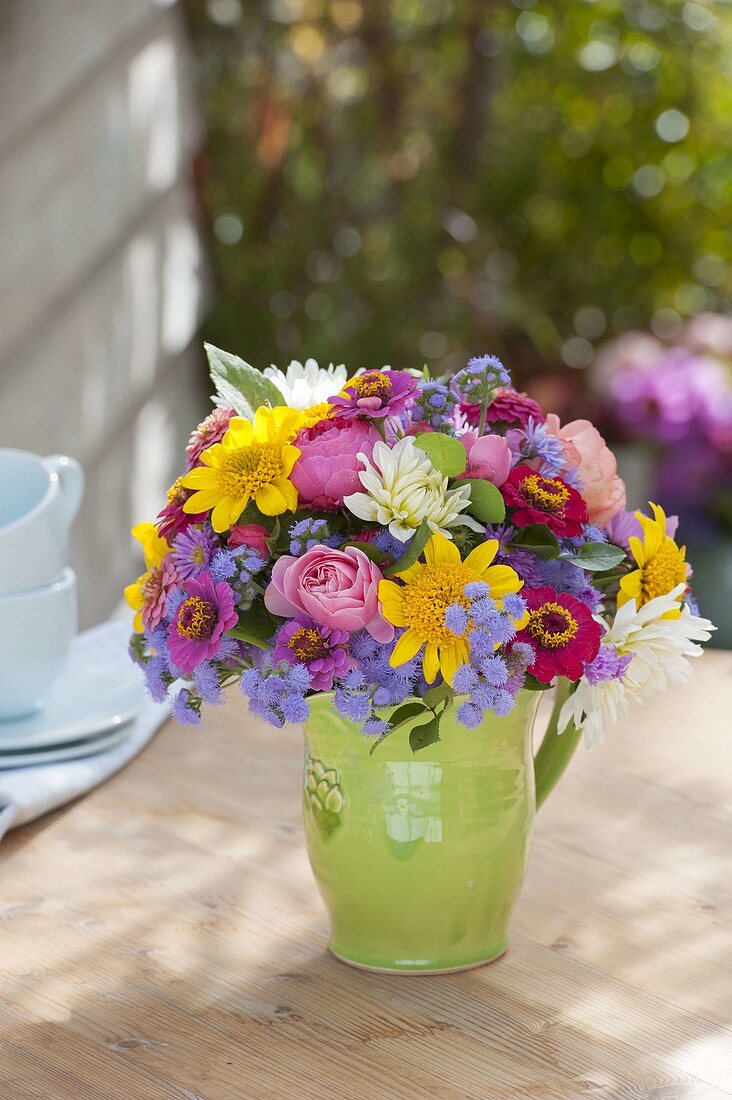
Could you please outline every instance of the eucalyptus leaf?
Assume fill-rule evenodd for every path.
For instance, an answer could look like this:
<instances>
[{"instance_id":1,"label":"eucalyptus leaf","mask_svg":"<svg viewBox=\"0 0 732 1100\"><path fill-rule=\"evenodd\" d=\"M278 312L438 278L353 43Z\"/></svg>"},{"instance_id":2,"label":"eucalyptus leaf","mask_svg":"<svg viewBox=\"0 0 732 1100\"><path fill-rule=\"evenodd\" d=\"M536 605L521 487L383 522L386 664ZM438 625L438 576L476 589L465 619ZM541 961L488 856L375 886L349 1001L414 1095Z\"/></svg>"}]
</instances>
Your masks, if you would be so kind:
<instances>
[{"instance_id":1,"label":"eucalyptus leaf","mask_svg":"<svg viewBox=\"0 0 732 1100\"><path fill-rule=\"evenodd\" d=\"M425 432L416 436L414 445L426 454L435 468L448 477L454 477L464 472L467 464L467 456L465 448L460 441L444 434L436 432Z\"/></svg>"},{"instance_id":2,"label":"eucalyptus leaf","mask_svg":"<svg viewBox=\"0 0 732 1100\"><path fill-rule=\"evenodd\" d=\"M567 560L586 570L599 572L608 570L613 568L625 560L626 554L624 550L610 543L596 542L589 542L584 544L576 554L562 555L563 560Z\"/></svg>"},{"instance_id":3,"label":"eucalyptus leaf","mask_svg":"<svg viewBox=\"0 0 732 1100\"><path fill-rule=\"evenodd\" d=\"M410 540L404 555L395 563L384 572L385 576L394 576L404 571L417 561L433 533L426 520L423 520Z\"/></svg>"},{"instance_id":4,"label":"eucalyptus leaf","mask_svg":"<svg viewBox=\"0 0 732 1100\"><path fill-rule=\"evenodd\" d=\"M414 727L411 731L409 737L410 747L414 753L440 741L439 731L440 725L439 717L434 717L427 722Z\"/></svg>"},{"instance_id":5,"label":"eucalyptus leaf","mask_svg":"<svg viewBox=\"0 0 732 1100\"><path fill-rule=\"evenodd\" d=\"M259 371L235 355L205 342L204 346L209 363L211 379L219 396L241 416L251 419L257 408L264 405L277 406L285 405L285 401L276 386Z\"/></svg>"},{"instance_id":6,"label":"eucalyptus leaf","mask_svg":"<svg viewBox=\"0 0 732 1100\"><path fill-rule=\"evenodd\" d=\"M505 519L506 511L505 503L499 489L489 481L482 479L467 479L459 484L470 484L471 491L469 511L475 518L485 523L500 523Z\"/></svg>"}]
</instances>

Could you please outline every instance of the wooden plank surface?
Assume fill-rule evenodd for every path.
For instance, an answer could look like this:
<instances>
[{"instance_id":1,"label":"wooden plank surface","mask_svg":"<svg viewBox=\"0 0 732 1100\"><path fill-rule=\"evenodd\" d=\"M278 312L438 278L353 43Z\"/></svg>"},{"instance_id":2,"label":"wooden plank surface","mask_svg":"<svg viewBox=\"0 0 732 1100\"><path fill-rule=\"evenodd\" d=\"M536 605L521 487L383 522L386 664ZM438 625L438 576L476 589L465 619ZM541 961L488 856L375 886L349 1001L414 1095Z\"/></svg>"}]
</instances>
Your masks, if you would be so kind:
<instances>
[{"instance_id":1,"label":"wooden plank surface","mask_svg":"<svg viewBox=\"0 0 732 1100\"><path fill-rule=\"evenodd\" d=\"M327 955L327 920L308 868L300 824L301 739L298 731L275 732L251 719L236 695L198 731L168 725L125 772L80 802L8 836L0 850L0 915L3 937L0 971L0 1097L5 1100L280 1100L288 1098L539 1100L717 1100L732 1096L732 895L730 884L732 783L732 654L709 652L696 666L691 686L674 689L612 733L602 747L579 755L538 819L528 878L515 914L510 952L491 967L446 977L384 977L352 971Z\"/></svg>"}]
</instances>

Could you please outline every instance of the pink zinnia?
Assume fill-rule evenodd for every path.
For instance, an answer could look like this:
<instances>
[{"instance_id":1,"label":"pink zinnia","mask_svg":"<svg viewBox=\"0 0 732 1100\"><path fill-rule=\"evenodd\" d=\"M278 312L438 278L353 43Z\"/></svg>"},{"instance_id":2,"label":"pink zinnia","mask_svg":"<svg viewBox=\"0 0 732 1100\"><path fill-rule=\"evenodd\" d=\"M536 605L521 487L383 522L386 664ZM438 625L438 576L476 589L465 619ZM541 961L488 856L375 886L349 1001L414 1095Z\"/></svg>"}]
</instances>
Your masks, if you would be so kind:
<instances>
[{"instance_id":1,"label":"pink zinnia","mask_svg":"<svg viewBox=\"0 0 732 1100\"><path fill-rule=\"evenodd\" d=\"M531 417L538 423L543 423L545 419L544 413L538 403L526 394L507 388L498 389L492 401L487 407L486 424L503 423L513 426L526 426ZM472 426L479 426L481 406L477 404L460 403L460 411L468 423Z\"/></svg>"},{"instance_id":2,"label":"pink zinnia","mask_svg":"<svg viewBox=\"0 0 732 1100\"><path fill-rule=\"evenodd\" d=\"M176 667L186 674L191 674L200 663L215 657L220 648L222 635L236 624L238 618L231 588L224 582L215 582L210 573L204 572L196 578L187 580L182 587L185 597L180 603L168 628L168 637L170 657Z\"/></svg>"},{"instance_id":3,"label":"pink zinnia","mask_svg":"<svg viewBox=\"0 0 732 1100\"><path fill-rule=\"evenodd\" d=\"M153 632L164 617L167 598L179 579L172 553L162 559L160 566L154 566L140 583L144 602L141 611L142 623L149 632Z\"/></svg>"},{"instance_id":4,"label":"pink zinnia","mask_svg":"<svg viewBox=\"0 0 732 1100\"><path fill-rule=\"evenodd\" d=\"M588 606L568 593L558 593L548 585L534 589L523 589L522 595L526 602L529 618L527 625L516 636L514 643L528 643L536 655L527 670L540 682L549 684L558 674L574 682L581 678L586 665L594 660L599 651L603 628L593 617Z\"/></svg>"},{"instance_id":5,"label":"pink zinnia","mask_svg":"<svg viewBox=\"0 0 732 1100\"><path fill-rule=\"evenodd\" d=\"M418 390L418 381L405 371L395 371L385 369L367 371L353 378L345 388L342 394L329 398L329 404L335 407L338 418L352 419L357 417L378 418L399 416L411 406Z\"/></svg>"},{"instance_id":6,"label":"pink zinnia","mask_svg":"<svg viewBox=\"0 0 732 1100\"><path fill-rule=\"evenodd\" d=\"M350 635L345 631L316 623L306 615L298 615L295 619L285 624L277 634L273 654L273 662L285 661L304 665L309 671L311 678L310 688L315 691L329 691L333 686L333 681L345 675L352 667L352 660L346 649Z\"/></svg>"},{"instance_id":7,"label":"pink zinnia","mask_svg":"<svg viewBox=\"0 0 732 1100\"><path fill-rule=\"evenodd\" d=\"M200 465L200 457L203 452L222 440L228 429L231 419L237 415L234 409L217 406L197 427L192 433L186 448L189 469Z\"/></svg>"}]
</instances>

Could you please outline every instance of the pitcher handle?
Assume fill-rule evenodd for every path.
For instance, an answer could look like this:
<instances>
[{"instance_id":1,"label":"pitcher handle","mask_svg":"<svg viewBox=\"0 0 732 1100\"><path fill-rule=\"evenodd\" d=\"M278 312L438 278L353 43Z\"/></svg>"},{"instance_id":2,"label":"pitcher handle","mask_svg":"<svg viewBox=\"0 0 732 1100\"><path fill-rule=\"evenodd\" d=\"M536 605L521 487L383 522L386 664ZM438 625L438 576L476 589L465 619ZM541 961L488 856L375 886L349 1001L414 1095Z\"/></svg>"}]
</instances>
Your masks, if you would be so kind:
<instances>
[{"instance_id":1,"label":"pitcher handle","mask_svg":"<svg viewBox=\"0 0 732 1100\"><path fill-rule=\"evenodd\" d=\"M67 529L71 526L78 512L83 497L85 481L84 471L80 464L73 458L62 455L52 455L47 457L45 461L50 470L58 475L61 489L63 516Z\"/></svg>"},{"instance_id":2,"label":"pitcher handle","mask_svg":"<svg viewBox=\"0 0 732 1100\"><path fill-rule=\"evenodd\" d=\"M571 685L565 678L559 678L557 682L554 706L548 727L534 760L536 795L536 809L542 805L566 769L581 739L582 735L571 722L560 735L557 731L560 709L569 696Z\"/></svg>"}]
</instances>

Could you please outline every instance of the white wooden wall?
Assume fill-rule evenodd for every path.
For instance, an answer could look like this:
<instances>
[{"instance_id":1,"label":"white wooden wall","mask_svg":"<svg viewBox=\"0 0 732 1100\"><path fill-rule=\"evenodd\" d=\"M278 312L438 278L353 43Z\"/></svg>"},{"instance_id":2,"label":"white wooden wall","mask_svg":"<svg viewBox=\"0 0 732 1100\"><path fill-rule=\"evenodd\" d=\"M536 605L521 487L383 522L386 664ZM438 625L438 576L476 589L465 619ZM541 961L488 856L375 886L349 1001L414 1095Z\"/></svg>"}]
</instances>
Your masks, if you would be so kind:
<instances>
[{"instance_id":1,"label":"white wooden wall","mask_svg":"<svg viewBox=\"0 0 732 1100\"><path fill-rule=\"evenodd\" d=\"M86 469L89 488L73 540L73 563L79 575L83 624L89 625L110 613L138 564L128 535L131 522L153 517L177 468L189 427L207 407L196 329L204 296L205 264L190 182L190 158L202 135L194 100L192 62L180 12L174 3L151 0L0 0L0 444L46 453L65 452L79 459Z\"/></svg>"}]
</instances>

